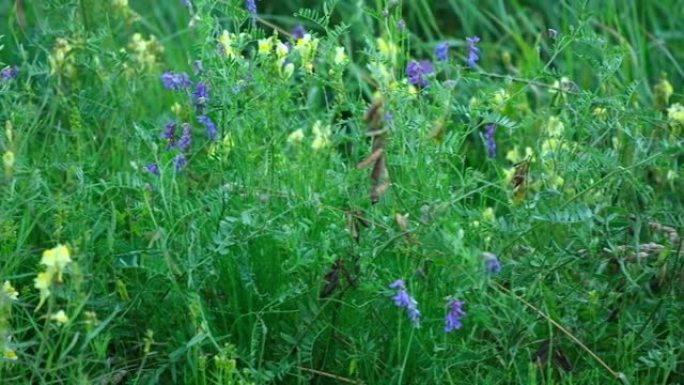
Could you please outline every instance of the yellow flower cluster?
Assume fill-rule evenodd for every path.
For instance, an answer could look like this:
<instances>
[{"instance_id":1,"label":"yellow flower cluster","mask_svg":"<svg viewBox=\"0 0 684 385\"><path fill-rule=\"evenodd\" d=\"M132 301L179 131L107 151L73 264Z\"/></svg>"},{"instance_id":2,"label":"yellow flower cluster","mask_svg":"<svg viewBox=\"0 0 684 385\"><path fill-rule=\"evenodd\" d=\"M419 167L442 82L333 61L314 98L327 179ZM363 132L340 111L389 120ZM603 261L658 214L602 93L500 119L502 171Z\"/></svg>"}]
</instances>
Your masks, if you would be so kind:
<instances>
[{"instance_id":1,"label":"yellow flower cluster","mask_svg":"<svg viewBox=\"0 0 684 385\"><path fill-rule=\"evenodd\" d=\"M294 48L299 54L301 59L302 67L306 69L309 73L313 73L313 60L315 57L319 42L319 39L313 38L310 34L306 33L302 38L298 39L296 43Z\"/></svg>"},{"instance_id":2,"label":"yellow flower cluster","mask_svg":"<svg viewBox=\"0 0 684 385\"><path fill-rule=\"evenodd\" d=\"M148 39L144 39L140 33L136 33L131 36L128 46L134 61L137 65L137 69L142 71L153 68L157 62L158 56L164 52L164 49L153 34Z\"/></svg>"},{"instance_id":3,"label":"yellow flower cluster","mask_svg":"<svg viewBox=\"0 0 684 385\"><path fill-rule=\"evenodd\" d=\"M63 279L63 272L67 265L72 262L69 250L66 246L60 244L52 249L45 250L40 263L48 268L44 271L39 273L34 280L34 287L40 291L40 301L36 310L42 306L51 293L51 286L55 280L61 283Z\"/></svg>"},{"instance_id":4,"label":"yellow flower cluster","mask_svg":"<svg viewBox=\"0 0 684 385\"><path fill-rule=\"evenodd\" d=\"M63 75L70 78L76 74L76 70L73 64L73 56L70 55L72 51L72 47L68 40L62 38L58 38L55 43L52 53L49 55L48 59L51 68L50 75L56 75L58 76Z\"/></svg>"}]
</instances>

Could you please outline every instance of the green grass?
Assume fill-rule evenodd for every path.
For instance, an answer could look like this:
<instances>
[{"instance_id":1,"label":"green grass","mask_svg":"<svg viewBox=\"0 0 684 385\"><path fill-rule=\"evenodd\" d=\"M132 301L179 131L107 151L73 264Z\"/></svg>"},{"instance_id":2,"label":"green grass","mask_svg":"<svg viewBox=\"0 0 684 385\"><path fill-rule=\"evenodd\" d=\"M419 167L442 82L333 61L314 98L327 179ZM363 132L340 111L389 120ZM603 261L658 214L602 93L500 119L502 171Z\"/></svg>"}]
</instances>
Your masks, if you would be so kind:
<instances>
[{"instance_id":1,"label":"green grass","mask_svg":"<svg viewBox=\"0 0 684 385\"><path fill-rule=\"evenodd\" d=\"M0 2L0 68L17 67L17 78L0 81L0 151L4 156L0 188L0 283L8 282L19 292L16 301L7 285L0 292L0 384L340 384L676 384L684 382L684 260L681 233L684 226L682 118L675 110L684 100L684 8L676 1L407 1L393 8L388 1L258 1L259 19L251 19L242 1L195 0L190 11L178 2L131 1L128 8L97 0ZM164 71L186 72L209 85L210 97L203 112L218 124L219 139L209 141L188 91L167 91L159 78ZM299 22L319 41L306 71L307 54L292 50L284 64L275 52L259 56L257 41L279 31L278 40L295 43L287 33ZM450 60L437 63L427 89L409 89L404 68L411 60L434 59L433 48L443 40L450 44ZM183 171L174 170L178 149L169 150L161 135L168 121L190 122L194 134ZM394 305L391 283L403 278L422 315L416 328L403 310ZM462 328L445 334L444 321L449 299L465 301ZM356 166L382 146L387 175L373 181L370 169ZM50 267L40 263L44 250L66 244L73 262ZM466 67L467 37L480 36L481 57L476 68ZM234 60L217 48L222 30L235 33ZM151 44L141 52L153 60L142 66L131 42L136 33ZM496 157L488 157L484 127L496 123ZM483 253L496 253L504 269L498 274L487 274ZM33 279L46 270L52 274L44 304ZM392 183L374 205L371 190L387 180ZM378 99L384 103L371 123L363 117ZM387 56L376 37L396 46L396 57ZM349 60L335 65L335 47L344 47ZM159 177L144 170L151 162L160 166ZM59 52L59 38L66 39L71 50ZM300 143L289 139L298 128L304 133ZM324 135L315 149L317 120ZM196 74L194 61L201 60L205 72ZM295 71L288 78L284 65L291 62ZM69 320L63 323L55 316L62 309Z\"/></svg>"}]
</instances>

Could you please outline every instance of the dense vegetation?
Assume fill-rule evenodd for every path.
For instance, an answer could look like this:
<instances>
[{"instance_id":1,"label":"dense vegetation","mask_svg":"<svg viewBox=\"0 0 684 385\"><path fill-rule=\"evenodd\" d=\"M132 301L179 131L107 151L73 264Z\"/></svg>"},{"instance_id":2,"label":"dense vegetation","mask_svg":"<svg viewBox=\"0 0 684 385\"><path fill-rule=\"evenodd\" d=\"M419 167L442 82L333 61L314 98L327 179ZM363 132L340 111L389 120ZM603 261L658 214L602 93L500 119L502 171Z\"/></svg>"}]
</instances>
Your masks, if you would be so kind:
<instances>
[{"instance_id":1,"label":"dense vegetation","mask_svg":"<svg viewBox=\"0 0 684 385\"><path fill-rule=\"evenodd\" d=\"M684 262L683 253L684 9L679 1L568 1L370 0L284 1L190 0L144 1L108 0L0 1L0 147L4 170L0 179L0 384L584 384L684 384Z\"/></svg>"}]
</instances>

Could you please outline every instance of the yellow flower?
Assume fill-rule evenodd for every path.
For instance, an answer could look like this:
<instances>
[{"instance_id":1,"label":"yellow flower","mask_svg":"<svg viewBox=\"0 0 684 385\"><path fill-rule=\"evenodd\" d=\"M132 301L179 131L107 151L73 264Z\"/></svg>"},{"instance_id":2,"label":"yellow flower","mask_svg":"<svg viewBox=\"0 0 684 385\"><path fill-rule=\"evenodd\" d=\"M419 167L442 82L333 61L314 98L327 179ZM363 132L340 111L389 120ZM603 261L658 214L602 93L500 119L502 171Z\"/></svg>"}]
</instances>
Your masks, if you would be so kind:
<instances>
[{"instance_id":1,"label":"yellow flower","mask_svg":"<svg viewBox=\"0 0 684 385\"><path fill-rule=\"evenodd\" d=\"M3 358L7 360L14 361L18 360L18 357L15 351L11 349L7 348L6 348L3 355Z\"/></svg>"},{"instance_id":2,"label":"yellow flower","mask_svg":"<svg viewBox=\"0 0 684 385\"><path fill-rule=\"evenodd\" d=\"M65 324L70 320L64 311L65 310L60 310L56 313L54 313L50 315L50 319L60 324Z\"/></svg>"},{"instance_id":3,"label":"yellow flower","mask_svg":"<svg viewBox=\"0 0 684 385\"><path fill-rule=\"evenodd\" d=\"M675 122L684 125L684 106L683 106L679 103L673 103L667 110L668 118L673 122Z\"/></svg>"},{"instance_id":4,"label":"yellow flower","mask_svg":"<svg viewBox=\"0 0 684 385\"><path fill-rule=\"evenodd\" d=\"M382 55L387 59L394 63L398 50L398 48L396 44L389 42L389 43L382 38L376 38L376 44L381 55Z\"/></svg>"},{"instance_id":5,"label":"yellow flower","mask_svg":"<svg viewBox=\"0 0 684 385\"><path fill-rule=\"evenodd\" d=\"M673 93L673 87L671 83L663 76L659 83L654 86L654 90L655 102L657 108L660 109L665 108L669 103L669 99Z\"/></svg>"},{"instance_id":6,"label":"yellow flower","mask_svg":"<svg viewBox=\"0 0 684 385\"><path fill-rule=\"evenodd\" d=\"M15 160L15 156L13 152L9 150L3 154L3 162L6 173L6 174L10 175L14 169Z\"/></svg>"},{"instance_id":7,"label":"yellow flower","mask_svg":"<svg viewBox=\"0 0 684 385\"><path fill-rule=\"evenodd\" d=\"M561 136L564 131L564 125L561 120L557 117L555 116L551 116L548 121L547 126L547 131L549 135L553 137L557 137Z\"/></svg>"},{"instance_id":8,"label":"yellow flower","mask_svg":"<svg viewBox=\"0 0 684 385\"><path fill-rule=\"evenodd\" d=\"M311 145L311 148L317 151L326 147L330 144L330 140L331 130L329 125L322 129L322 124L320 120L317 120L313 126L312 131L314 135L314 139Z\"/></svg>"},{"instance_id":9,"label":"yellow flower","mask_svg":"<svg viewBox=\"0 0 684 385\"><path fill-rule=\"evenodd\" d=\"M36 310L40 308L51 293L50 289L54 275L53 271L49 270L45 272L40 272L34 280L34 287L40 291L40 300L39 304L36 309Z\"/></svg>"},{"instance_id":10,"label":"yellow flower","mask_svg":"<svg viewBox=\"0 0 684 385\"><path fill-rule=\"evenodd\" d=\"M549 184L553 189L557 189L563 185L564 183L564 179L560 176L554 173L554 174L549 177Z\"/></svg>"},{"instance_id":11,"label":"yellow flower","mask_svg":"<svg viewBox=\"0 0 684 385\"><path fill-rule=\"evenodd\" d=\"M219 37L219 46L223 54L227 57L232 59L236 58L235 52L232 46L233 43L236 38L236 35L231 33L224 29Z\"/></svg>"},{"instance_id":12,"label":"yellow flower","mask_svg":"<svg viewBox=\"0 0 684 385\"><path fill-rule=\"evenodd\" d=\"M505 158L511 162L513 163L517 163L521 161L523 159L522 158L519 151L518 146L514 146L514 148L508 151Z\"/></svg>"},{"instance_id":13,"label":"yellow flower","mask_svg":"<svg viewBox=\"0 0 684 385\"><path fill-rule=\"evenodd\" d=\"M516 171L515 167L511 167L511 168L504 170L504 180L507 184L511 182L513 179L516 173Z\"/></svg>"},{"instance_id":14,"label":"yellow flower","mask_svg":"<svg viewBox=\"0 0 684 385\"><path fill-rule=\"evenodd\" d=\"M268 37L270 38L260 39L258 41L258 53L265 56L269 55L273 49L273 41L272 37Z\"/></svg>"},{"instance_id":15,"label":"yellow flower","mask_svg":"<svg viewBox=\"0 0 684 385\"><path fill-rule=\"evenodd\" d=\"M288 46L283 43L279 40L276 45L276 55L279 59L283 59L284 58L288 55L289 51Z\"/></svg>"},{"instance_id":16,"label":"yellow flower","mask_svg":"<svg viewBox=\"0 0 684 385\"><path fill-rule=\"evenodd\" d=\"M600 119L604 119L607 114L607 110L604 108L600 107L596 107L595 109L594 107L593 114L594 116Z\"/></svg>"},{"instance_id":17,"label":"yellow flower","mask_svg":"<svg viewBox=\"0 0 684 385\"><path fill-rule=\"evenodd\" d=\"M17 290L13 287L9 281L5 281L3 284L2 288L2 292L6 295L12 300L17 300L18 298L18 294Z\"/></svg>"},{"instance_id":18,"label":"yellow flower","mask_svg":"<svg viewBox=\"0 0 684 385\"><path fill-rule=\"evenodd\" d=\"M172 105L171 110L175 115L180 116L182 112L183 109L180 103L176 102Z\"/></svg>"},{"instance_id":19,"label":"yellow flower","mask_svg":"<svg viewBox=\"0 0 684 385\"><path fill-rule=\"evenodd\" d=\"M72 262L68 248L65 246L60 244L52 249L44 250L42 258L40 263L48 267L48 271L52 270L58 272L58 282L62 282L62 273L64 268L71 262Z\"/></svg>"},{"instance_id":20,"label":"yellow flower","mask_svg":"<svg viewBox=\"0 0 684 385\"><path fill-rule=\"evenodd\" d=\"M293 63L292 64L291 62L284 65L279 65L279 69L281 77L285 79L288 79L293 75L295 67Z\"/></svg>"},{"instance_id":21,"label":"yellow flower","mask_svg":"<svg viewBox=\"0 0 684 385\"><path fill-rule=\"evenodd\" d=\"M488 207L483 211L482 216L483 220L490 222L494 222L495 221L495 217L494 210L492 207Z\"/></svg>"},{"instance_id":22,"label":"yellow flower","mask_svg":"<svg viewBox=\"0 0 684 385\"><path fill-rule=\"evenodd\" d=\"M297 129L288 135L287 142L290 144L297 144L301 142L304 138L304 134L302 129Z\"/></svg>"},{"instance_id":23,"label":"yellow flower","mask_svg":"<svg viewBox=\"0 0 684 385\"><path fill-rule=\"evenodd\" d=\"M545 139L543 143L542 141L542 146L541 153L544 155L548 154L557 150L560 146L560 142L558 139L554 138Z\"/></svg>"},{"instance_id":24,"label":"yellow flower","mask_svg":"<svg viewBox=\"0 0 684 385\"><path fill-rule=\"evenodd\" d=\"M494 106L499 108L503 107L506 102L510 99L510 94L504 89L499 89L494 93L492 98L492 102Z\"/></svg>"},{"instance_id":25,"label":"yellow flower","mask_svg":"<svg viewBox=\"0 0 684 385\"><path fill-rule=\"evenodd\" d=\"M334 59L333 61L335 65L341 65L347 62L347 56L345 52L345 48L341 46L335 48L335 54Z\"/></svg>"}]
</instances>

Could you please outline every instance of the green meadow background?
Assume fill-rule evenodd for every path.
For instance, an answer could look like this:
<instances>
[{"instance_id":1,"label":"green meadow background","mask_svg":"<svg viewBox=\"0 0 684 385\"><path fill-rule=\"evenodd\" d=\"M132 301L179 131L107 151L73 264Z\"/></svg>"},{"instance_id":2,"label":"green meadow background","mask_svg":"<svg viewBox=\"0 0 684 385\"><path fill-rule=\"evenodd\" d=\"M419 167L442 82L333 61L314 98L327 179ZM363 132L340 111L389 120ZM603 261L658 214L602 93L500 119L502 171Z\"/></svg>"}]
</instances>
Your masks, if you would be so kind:
<instances>
[{"instance_id":1,"label":"green meadow background","mask_svg":"<svg viewBox=\"0 0 684 385\"><path fill-rule=\"evenodd\" d=\"M238 0L151 1L69 0L1 0L0 13L0 69L17 69L16 77L0 78L0 151L4 156L0 187L0 284L0 384L680 384L684 383L684 260L681 234L684 223L684 4L678 0L533 1L403 0L256 1L258 15L250 15ZM165 71L184 72L210 86L205 114L218 124L218 139L208 139L189 91L167 91L159 78ZM274 53L259 55L259 39L271 37L298 46L289 33L301 23L317 42L309 71L295 47L284 63ZM160 136L170 120L193 125L187 166L178 172L173 161L178 154ZM394 302L391 283L402 278L422 315L418 328ZM409 87L405 69L412 59L435 63L427 88ZM444 333L448 301L464 300L462 328ZM58 268L41 263L44 251L66 244L72 261ZM382 178L375 182L371 169L357 166L382 147ZM467 37L479 36L480 58L475 68L467 67ZM37 274L59 270L42 305ZM217 48L223 30L232 34L233 59ZM485 126L496 125L494 157L488 155ZM441 42L449 43L449 60L437 62L433 49ZM502 271L488 272L486 259L496 255ZM384 181L391 182L375 203L371 191ZM344 47L346 61L335 63L336 47ZM150 163L159 165L159 177L145 170ZM301 141L291 135L301 129Z\"/></svg>"}]
</instances>

